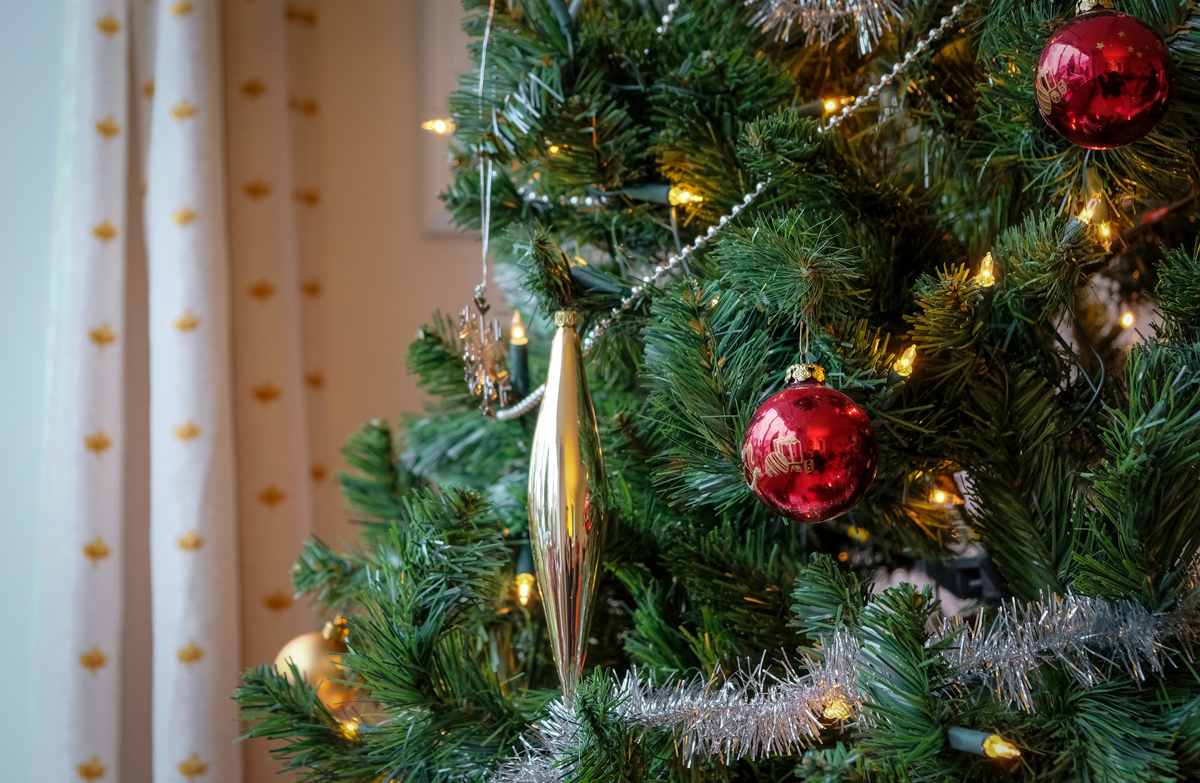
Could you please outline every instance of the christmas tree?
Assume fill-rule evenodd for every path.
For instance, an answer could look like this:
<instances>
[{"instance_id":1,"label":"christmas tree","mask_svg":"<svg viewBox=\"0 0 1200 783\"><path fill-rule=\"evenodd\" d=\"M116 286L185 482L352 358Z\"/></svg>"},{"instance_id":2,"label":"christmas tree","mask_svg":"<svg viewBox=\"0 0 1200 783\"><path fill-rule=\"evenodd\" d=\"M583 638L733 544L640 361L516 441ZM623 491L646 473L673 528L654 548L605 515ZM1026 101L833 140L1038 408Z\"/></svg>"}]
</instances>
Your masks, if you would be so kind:
<instances>
[{"instance_id":1,"label":"christmas tree","mask_svg":"<svg viewBox=\"0 0 1200 783\"><path fill-rule=\"evenodd\" d=\"M1045 0L954 5L941 0L465 0L475 70L450 99L456 183L442 196L460 227L482 230L497 285L526 320L494 325L485 284L461 320L434 315L408 351L409 366L435 401L394 428L374 421L348 440L343 492L362 520L362 545L346 553L312 540L295 566L294 585L338 621L302 655L247 672L237 695L251 736L272 738L285 765L316 781L896 781L918 780L1165 781L1200 777L1200 678L1194 665L1200 535L1200 262L1194 190L1200 183L1200 9L1189 0L1124 0L1120 8Z\"/></svg>"}]
</instances>

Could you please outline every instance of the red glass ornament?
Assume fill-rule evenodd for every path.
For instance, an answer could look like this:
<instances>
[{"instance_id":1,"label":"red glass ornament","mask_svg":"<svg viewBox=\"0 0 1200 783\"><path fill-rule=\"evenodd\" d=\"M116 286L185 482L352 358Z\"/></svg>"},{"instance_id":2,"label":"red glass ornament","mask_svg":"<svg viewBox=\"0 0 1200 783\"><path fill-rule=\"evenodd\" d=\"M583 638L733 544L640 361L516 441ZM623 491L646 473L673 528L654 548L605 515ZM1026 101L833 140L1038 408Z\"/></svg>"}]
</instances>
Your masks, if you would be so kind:
<instances>
[{"instance_id":1,"label":"red glass ornament","mask_svg":"<svg viewBox=\"0 0 1200 783\"><path fill-rule=\"evenodd\" d=\"M1049 39L1039 58L1036 81L1036 95L1040 111L1048 124L1070 142L1089 149L1110 149L1126 145L1143 137L1158 123L1167 110L1173 84L1173 61L1163 41L1153 29L1134 17L1111 10L1101 9L1081 14L1062 25Z\"/></svg>"},{"instance_id":2,"label":"red glass ornament","mask_svg":"<svg viewBox=\"0 0 1200 783\"><path fill-rule=\"evenodd\" d=\"M818 522L832 519L844 513L857 503L875 478L878 459L877 441L869 416L848 397L823 385L823 371L804 380L795 381L766 401L753 416L747 427L742 449L745 478L760 499L779 514L800 522Z\"/></svg>"}]
</instances>

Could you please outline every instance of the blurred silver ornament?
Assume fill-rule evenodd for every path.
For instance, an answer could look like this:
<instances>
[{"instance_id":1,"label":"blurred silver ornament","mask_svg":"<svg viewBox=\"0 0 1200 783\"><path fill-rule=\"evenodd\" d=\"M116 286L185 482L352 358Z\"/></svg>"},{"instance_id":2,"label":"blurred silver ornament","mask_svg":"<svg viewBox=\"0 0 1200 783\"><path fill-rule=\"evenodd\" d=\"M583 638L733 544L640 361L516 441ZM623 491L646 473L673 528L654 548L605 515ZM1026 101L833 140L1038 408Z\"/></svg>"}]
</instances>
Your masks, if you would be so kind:
<instances>
[{"instance_id":1,"label":"blurred silver ornament","mask_svg":"<svg viewBox=\"0 0 1200 783\"><path fill-rule=\"evenodd\" d=\"M465 380L472 394L481 397L480 407L489 418L494 418L496 409L494 404L497 400L500 406L507 405L510 388L508 371L502 368L505 350L501 327L497 319L487 320L486 316L490 308L485 296L485 288L482 284L477 287L473 303L476 312L472 313L470 305L464 308L460 317L460 337L463 341L463 355Z\"/></svg>"},{"instance_id":2,"label":"blurred silver ornament","mask_svg":"<svg viewBox=\"0 0 1200 783\"><path fill-rule=\"evenodd\" d=\"M546 388L531 447L528 495L531 542L549 635L567 707L571 707L585 660L591 618L595 607L598 572L607 529L606 518L609 496L596 421L583 364L583 353L574 312L562 311L555 314L557 330L552 343Z\"/></svg>"},{"instance_id":3,"label":"blurred silver ornament","mask_svg":"<svg viewBox=\"0 0 1200 783\"><path fill-rule=\"evenodd\" d=\"M790 40L793 25L804 32L806 45L818 44L825 46L851 29L855 29L861 54L867 54L891 27L891 20L900 17L903 12L904 0L745 0L745 5L757 7L750 22L765 33L774 31L775 39Z\"/></svg>"}]
</instances>

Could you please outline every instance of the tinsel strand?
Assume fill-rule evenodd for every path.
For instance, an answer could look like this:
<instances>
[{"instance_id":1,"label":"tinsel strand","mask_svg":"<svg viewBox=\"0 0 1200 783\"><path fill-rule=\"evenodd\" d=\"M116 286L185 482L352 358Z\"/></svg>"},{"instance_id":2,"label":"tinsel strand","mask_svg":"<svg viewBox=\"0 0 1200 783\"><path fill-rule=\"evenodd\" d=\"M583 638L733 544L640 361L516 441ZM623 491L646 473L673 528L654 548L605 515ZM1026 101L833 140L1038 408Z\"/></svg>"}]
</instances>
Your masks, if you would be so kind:
<instances>
[{"instance_id":1,"label":"tinsel strand","mask_svg":"<svg viewBox=\"0 0 1200 783\"><path fill-rule=\"evenodd\" d=\"M1032 713L1034 706L1030 676L1042 663L1061 662L1061 670L1087 688L1097 685L1104 675L1096 666L1100 661L1122 668L1135 682L1145 680L1147 670L1160 674L1165 650L1160 637L1173 626L1173 615L1155 616L1133 602L1111 602L1070 593L1027 604L1015 602L1000 608L990 625L983 627L981 615L971 626L958 617L943 618L929 640L930 647L950 639L953 643L943 654L944 661L956 671L960 683L978 679L988 683L1000 699Z\"/></svg>"},{"instance_id":2,"label":"tinsel strand","mask_svg":"<svg viewBox=\"0 0 1200 783\"><path fill-rule=\"evenodd\" d=\"M820 735L827 706L835 700L857 718L855 725L871 725L871 716L863 711L857 684L858 643L849 631L839 631L826 647L823 642L821 661L805 655L806 674L797 674L785 659L783 677L768 673L762 663L750 669L708 679L698 677L687 682L658 686L642 681L634 670L613 682L616 719L644 729L667 727L676 732L678 752L687 765L698 759L759 758L801 751ZM548 716L539 722L518 753L504 762L490 783L556 783L571 776L571 762L586 739L582 723L559 700L548 706Z\"/></svg>"},{"instance_id":3,"label":"tinsel strand","mask_svg":"<svg viewBox=\"0 0 1200 783\"><path fill-rule=\"evenodd\" d=\"M901 3L891 0L745 0L745 6L757 5L757 9L751 19L750 24L761 29L764 33L774 31L776 40L789 41L793 25L799 26L804 33L806 45L818 44L823 47L844 33L853 25L857 26L857 36L861 53L866 55L891 27L890 20L902 14Z\"/></svg>"},{"instance_id":4,"label":"tinsel strand","mask_svg":"<svg viewBox=\"0 0 1200 783\"><path fill-rule=\"evenodd\" d=\"M781 662L785 675L775 676L761 664L723 679L700 679L660 686L640 680L635 671L613 680L617 718L643 728L670 728L675 732L679 755L688 766L697 759L759 758L801 751L810 745L830 719L826 710L835 700L850 726L873 726L875 719L857 685L861 665L859 642L851 631L843 628L819 648L819 657L805 656L805 674L797 674L786 660ZM1134 602L1112 602L1070 593L1027 603L1014 602L1000 606L988 626L979 619L971 626L958 617L931 620L926 648L940 648L943 661L955 672L947 687L983 680L1004 700L1032 712L1035 708L1030 677L1041 665L1054 664L1088 688L1103 680L1098 663L1114 664L1139 683L1150 672L1161 673L1170 653L1163 640L1173 637L1189 655L1200 602L1189 588L1190 598L1171 612L1155 616ZM502 763L490 783L557 783L570 776L570 765L586 738L580 721L556 701L516 754ZM1198 582L1195 566L1188 575L1189 587Z\"/></svg>"}]
</instances>

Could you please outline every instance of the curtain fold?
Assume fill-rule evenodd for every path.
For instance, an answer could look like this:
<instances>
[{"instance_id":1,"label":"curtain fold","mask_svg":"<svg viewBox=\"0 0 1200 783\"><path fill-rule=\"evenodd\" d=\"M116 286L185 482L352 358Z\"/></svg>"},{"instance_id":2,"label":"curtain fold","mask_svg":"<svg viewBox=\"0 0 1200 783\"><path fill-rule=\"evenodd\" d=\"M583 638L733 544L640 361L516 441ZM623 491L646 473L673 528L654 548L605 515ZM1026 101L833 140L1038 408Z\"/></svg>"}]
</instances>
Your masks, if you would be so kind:
<instances>
[{"instance_id":1,"label":"curtain fold","mask_svg":"<svg viewBox=\"0 0 1200 783\"><path fill-rule=\"evenodd\" d=\"M280 0L70 0L53 277L47 478L40 548L36 671L46 690L35 706L39 740L39 781L122 781L121 752L151 754L154 781L277 781L263 746L244 764L232 694L243 667L269 661L289 638L316 627L316 619L291 594L290 567L313 524L312 486L327 479L325 466L310 458L310 431L323 377L308 361L303 332L322 291L316 247L302 247L319 211L313 121L317 106L306 60L316 28L316 11ZM142 542L149 535L152 660L152 703L132 706L121 680L123 649L146 629L123 626L122 607L137 597L126 594L125 538ZM149 363L150 407L126 405L128 370ZM125 349L130 313L147 313L148 356ZM123 735L122 716L131 708L152 711L151 737ZM126 278L130 266L146 264L147 301L126 301ZM138 460L125 460L127 435L149 431L149 476ZM149 519L126 512L147 504L126 494L148 484Z\"/></svg>"},{"instance_id":2,"label":"curtain fold","mask_svg":"<svg viewBox=\"0 0 1200 783\"><path fill-rule=\"evenodd\" d=\"M41 757L49 777L66 781L119 775L119 712L121 686L124 421L124 297L127 232L126 195L128 152L129 20L124 6L96 0L73 0L66 10L69 79L64 92L51 289L50 366L45 519L40 548L41 572L56 575L39 583L39 681L46 687L39 700L48 716L40 725ZM73 750L62 754L60 741Z\"/></svg>"},{"instance_id":3,"label":"curtain fold","mask_svg":"<svg viewBox=\"0 0 1200 783\"><path fill-rule=\"evenodd\" d=\"M286 44L286 10L281 0L226 0L225 6L225 90L227 111L229 224L234 334L234 385L238 473L238 502L243 660L248 664L272 662L283 642L312 628L312 617L292 600L290 568L304 538L312 532L312 512L302 359L300 303L302 284L299 268L298 212L302 208L292 164L293 157L287 101L289 77ZM267 779L277 768L260 747L245 758L250 780Z\"/></svg>"},{"instance_id":4,"label":"curtain fold","mask_svg":"<svg viewBox=\"0 0 1200 783\"><path fill-rule=\"evenodd\" d=\"M149 266L151 401L151 556L154 652L154 779L206 776L235 783L242 779L242 752L231 750L238 731L235 706L230 702L240 664L236 506L235 499L228 233L227 228L220 6L212 2L158 3L154 103L150 133L148 186L144 218Z\"/></svg>"}]
</instances>

